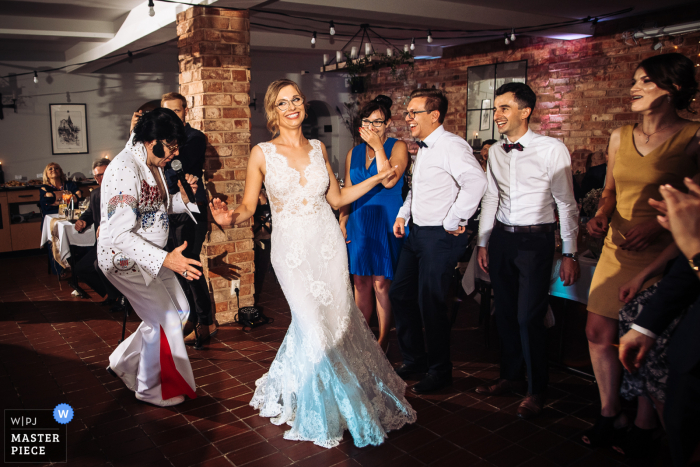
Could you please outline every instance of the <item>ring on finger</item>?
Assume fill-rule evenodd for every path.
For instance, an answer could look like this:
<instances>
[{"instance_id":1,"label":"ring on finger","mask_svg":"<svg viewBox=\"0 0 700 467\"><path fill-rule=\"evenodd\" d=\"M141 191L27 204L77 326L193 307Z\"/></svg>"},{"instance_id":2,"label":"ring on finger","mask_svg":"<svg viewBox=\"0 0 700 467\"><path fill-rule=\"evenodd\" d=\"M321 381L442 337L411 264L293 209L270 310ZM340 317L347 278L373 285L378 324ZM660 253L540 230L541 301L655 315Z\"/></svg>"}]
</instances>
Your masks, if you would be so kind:
<instances>
[{"instance_id":1,"label":"ring on finger","mask_svg":"<svg viewBox=\"0 0 700 467\"><path fill-rule=\"evenodd\" d=\"M186 278L188 273L188 271L186 270L182 272L182 276Z\"/></svg>"}]
</instances>

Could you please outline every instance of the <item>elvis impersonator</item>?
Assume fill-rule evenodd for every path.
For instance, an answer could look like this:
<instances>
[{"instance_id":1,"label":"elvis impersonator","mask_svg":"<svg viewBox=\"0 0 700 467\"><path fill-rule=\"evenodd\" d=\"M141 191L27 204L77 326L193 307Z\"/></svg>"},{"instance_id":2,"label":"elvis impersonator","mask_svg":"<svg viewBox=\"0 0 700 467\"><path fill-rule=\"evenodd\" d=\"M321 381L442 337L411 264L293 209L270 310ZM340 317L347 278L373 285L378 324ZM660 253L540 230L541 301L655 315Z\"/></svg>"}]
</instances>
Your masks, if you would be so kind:
<instances>
[{"instance_id":1,"label":"elvis impersonator","mask_svg":"<svg viewBox=\"0 0 700 467\"><path fill-rule=\"evenodd\" d=\"M180 183L180 193L169 195L162 168L178 154L178 144L185 141L185 130L181 120L172 110L160 108L141 116L124 150L119 153L104 173L101 203L101 230L98 240L98 256L99 266L109 280L129 301L142 322L136 331L120 344L110 356L107 371L114 376L119 376L139 400L158 406L174 406L184 401L184 395L195 398L195 382L182 334L182 323L186 322L190 311L187 299L174 274L179 274L191 281L202 274L195 266L202 266L199 262L184 257L181 253L187 242L170 253L163 250L168 238L168 214L199 212L195 203L190 203ZM197 178L188 174L185 179L196 193Z\"/></svg>"}]
</instances>

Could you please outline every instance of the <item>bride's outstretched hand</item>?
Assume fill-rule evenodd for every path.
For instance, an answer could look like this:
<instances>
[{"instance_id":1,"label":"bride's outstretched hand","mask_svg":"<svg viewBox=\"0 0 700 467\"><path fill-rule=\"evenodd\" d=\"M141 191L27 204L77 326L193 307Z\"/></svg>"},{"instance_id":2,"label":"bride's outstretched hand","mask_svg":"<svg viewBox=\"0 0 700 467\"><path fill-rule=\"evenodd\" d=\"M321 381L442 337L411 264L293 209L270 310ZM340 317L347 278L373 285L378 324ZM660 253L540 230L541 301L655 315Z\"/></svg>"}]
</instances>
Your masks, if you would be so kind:
<instances>
[{"instance_id":1,"label":"bride's outstretched hand","mask_svg":"<svg viewBox=\"0 0 700 467\"><path fill-rule=\"evenodd\" d=\"M233 225L234 221L233 216L233 211L229 211L227 204L223 202L218 198L214 198L210 203L210 208L212 215L217 224L224 226L225 225Z\"/></svg>"},{"instance_id":2,"label":"bride's outstretched hand","mask_svg":"<svg viewBox=\"0 0 700 467\"><path fill-rule=\"evenodd\" d=\"M398 165L391 167L391 166L383 170L378 173L380 183L381 182L386 180L389 181L393 179L393 178L397 176L397 174L396 170L399 166Z\"/></svg>"}]
</instances>

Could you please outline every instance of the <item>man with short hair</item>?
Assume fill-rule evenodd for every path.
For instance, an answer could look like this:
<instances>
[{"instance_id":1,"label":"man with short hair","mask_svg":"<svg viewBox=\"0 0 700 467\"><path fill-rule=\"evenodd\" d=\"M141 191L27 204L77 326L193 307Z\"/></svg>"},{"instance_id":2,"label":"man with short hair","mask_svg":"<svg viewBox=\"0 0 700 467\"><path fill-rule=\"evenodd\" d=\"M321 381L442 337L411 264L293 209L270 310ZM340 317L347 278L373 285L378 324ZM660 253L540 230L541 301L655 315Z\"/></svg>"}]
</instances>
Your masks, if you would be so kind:
<instances>
[{"instance_id":1,"label":"man with short hair","mask_svg":"<svg viewBox=\"0 0 700 467\"><path fill-rule=\"evenodd\" d=\"M488 183L481 207L478 246L478 263L490 276L495 298L495 315L501 343L501 378L492 384L476 387L476 393L496 395L525 389L524 377L527 370L527 394L517 410L518 416L525 419L538 415L542 409L548 381L548 367L545 318L548 307L548 294L555 246L554 235L556 228L555 207L558 211L563 249L560 277L566 286L573 284L579 277L579 266L576 260L578 224L577 204L574 197L570 155L565 145L556 139L536 134L529 129L529 120L536 103L536 95L526 84L513 82L504 85L496 90L494 121L500 134L507 137L490 147L486 174Z\"/></svg>"},{"instance_id":2,"label":"man with short hair","mask_svg":"<svg viewBox=\"0 0 700 467\"><path fill-rule=\"evenodd\" d=\"M182 253L185 257L199 261L201 251L208 229L208 212L206 191L203 184L203 175L207 142L206 136L201 132L191 127L186 121L188 110L186 98L178 93L167 93L162 96L161 106L175 112L185 124L186 142L180 147L178 159L182 164L182 172L198 177L198 189L194 197L200 213L193 213L196 223L186 214L175 214L169 215L170 227L168 244L165 250L170 251L186 242L188 246ZM218 333L218 322L214 319L212 305L206 279L203 274L197 280L189 281L177 276L187 297L192 311L183 330L186 345L195 344L195 325L201 341L206 341ZM168 162L164 171L169 191L172 195L178 192L177 175Z\"/></svg>"},{"instance_id":3,"label":"man with short hair","mask_svg":"<svg viewBox=\"0 0 700 467\"><path fill-rule=\"evenodd\" d=\"M450 326L445 299L458 260L467 247L468 237L465 233L465 226L476 210L487 185L484 172L473 155L472 149L463 138L446 131L442 125L447 114L448 100L440 90L414 90L404 115L412 136L418 140L419 148L413 171L411 188L394 224L394 234L399 238L404 236L406 222L411 219L410 233L401 251L390 295L403 362L396 370L398 375L404 379L421 379L412 389L415 394L431 393L452 383L452 363L450 357Z\"/></svg>"},{"instance_id":4,"label":"man with short hair","mask_svg":"<svg viewBox=\"0 0 700 467\"><path fill-rule=\"evenodd\" d=\"M94 291L102 297L108 296L103 305L114 305L111 311L121 311L125 305L117 302L123 297L118 291L106 278L103 273L97 265L97 246L95 245L86 249L83 255L76 259L75 268L75 273L79 281L86 283ZM82 233L93 224L95 227L96 237L99 237L99 231L101 219L100 203L101 199L101 187L103 175L111 161L105 157L94 162L92 166L92 171L98 186L91 191L88 207L75 224L76 231Z\"/></svg>"}]
</instances>

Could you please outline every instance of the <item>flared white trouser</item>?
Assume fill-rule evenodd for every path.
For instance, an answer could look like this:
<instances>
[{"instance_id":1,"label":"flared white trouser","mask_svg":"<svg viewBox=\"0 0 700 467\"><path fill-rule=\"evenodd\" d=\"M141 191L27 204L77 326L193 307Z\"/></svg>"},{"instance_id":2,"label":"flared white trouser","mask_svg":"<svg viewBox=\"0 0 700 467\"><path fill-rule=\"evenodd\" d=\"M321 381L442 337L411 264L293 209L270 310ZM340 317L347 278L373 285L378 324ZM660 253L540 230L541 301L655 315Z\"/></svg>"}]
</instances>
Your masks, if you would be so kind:
<instances>
[{"instance_id":1,"label":"flared white trouser","mask_svg":"<svg viewBox=\"0 0 700 467\"><path fill-rule=\"evenodd\" d=\"M125 381L136 380L136 390L141 400L150 401L166 400L179 395L186 395L192 398L196 398L194 378L182 334L182 323L186 322L190 312L188 302L173 271L162 267L156 278L147 287L140 273L128 276L118 276L108 273L106 275L110 281L129 301L135 312L143 321L135 332L127 338L114 350L109 359L111 369Z\"/></svg>"}]
</instances>

